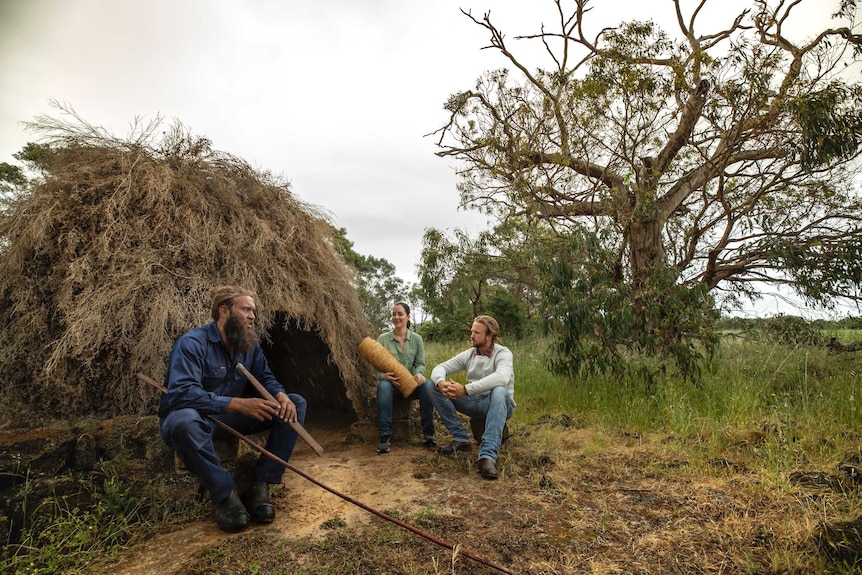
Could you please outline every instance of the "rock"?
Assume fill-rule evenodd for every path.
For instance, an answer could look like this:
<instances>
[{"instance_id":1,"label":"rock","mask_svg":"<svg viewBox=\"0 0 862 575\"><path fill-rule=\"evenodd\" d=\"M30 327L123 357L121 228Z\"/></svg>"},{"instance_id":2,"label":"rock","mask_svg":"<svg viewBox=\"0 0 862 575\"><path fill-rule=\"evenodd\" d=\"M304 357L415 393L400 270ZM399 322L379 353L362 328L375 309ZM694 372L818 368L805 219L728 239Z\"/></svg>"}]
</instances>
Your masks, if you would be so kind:
<instances>
[{"instance_id":1,"label":"rock","mask_svg":"<svg viewBox=\"0 0 862 575\"><path fill-rule=\"evenodd\" d=\"M102 422L96 436L100 452L106 459L111 460L121 456L132 459L159 459L164 456L164 452L169 450L162 439L159 432L159 422L156 416L141 417L137 416L122 416Z\"/></svg>"},{"instance_id":2,"label":"rock","mask_svg":"<svg viewBox=\"0 0 862 575\"><path fill-rule=\"evenodd\" d=\"M0 492L21 484L28 480L46 476L50 477L63 472L72 467L75 448L75 437L71 428L47 428L28 430L7 430L0 434Z\"/></svg>"}]
</instances>

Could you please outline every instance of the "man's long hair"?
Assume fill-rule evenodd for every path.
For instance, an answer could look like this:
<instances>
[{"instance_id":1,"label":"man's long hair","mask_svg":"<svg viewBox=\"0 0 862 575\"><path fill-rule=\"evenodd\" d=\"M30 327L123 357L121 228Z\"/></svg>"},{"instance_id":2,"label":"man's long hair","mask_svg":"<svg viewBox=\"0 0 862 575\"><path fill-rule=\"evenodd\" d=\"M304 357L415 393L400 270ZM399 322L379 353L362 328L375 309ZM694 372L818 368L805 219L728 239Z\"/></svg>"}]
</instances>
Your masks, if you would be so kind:
<instances>
[{"instance_id":1,"label":"man's long hair","mask_svg":"<svg viewBox=\"0 0 862 575\"><path fill-rule=\"evenodd\" d=\"M256 294L251 290L239 286L229 285L225 285L212 288L209 292L212 304L211 313L213 320L216 321L219 319L219 309L223 304L230 309L232 306L236 297L243 296L249 296L256 300Z\"/></svg>"},{"instance_id":2,"label":"man's long hair","mask_svg":"<svg viewBox=\"0 0 862 575\"><path fill-rule=\"evenodd\" d=\"M474 319L474 323L480 323L486 326L488 332L492 337L492 342L496 342L496 340L500 332L499 326L496 320L492 317L488 315L479 315Z\"/></svg>"}]
</instances>

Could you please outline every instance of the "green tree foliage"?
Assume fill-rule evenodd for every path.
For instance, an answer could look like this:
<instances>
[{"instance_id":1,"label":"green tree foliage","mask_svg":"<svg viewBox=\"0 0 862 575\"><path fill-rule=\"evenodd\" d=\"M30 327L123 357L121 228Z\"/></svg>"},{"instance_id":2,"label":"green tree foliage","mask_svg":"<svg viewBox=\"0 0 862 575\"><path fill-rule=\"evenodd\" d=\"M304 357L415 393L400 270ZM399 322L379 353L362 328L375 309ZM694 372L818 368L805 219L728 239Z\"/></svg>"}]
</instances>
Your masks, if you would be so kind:
<instances>
[{"instance_id":1,"label":"green tree foliage","mask_svg":"<svg viewBox=\"0 0 862 575\"><path fill-rule=\"evenodd\" d=\"M713 352L719 340L713 328L717 314L706 288L692 289L680 285L672 270L666 268L665 275L654 274L648 281L658 284L648 286L651 293L665 293L670 300L661 306L637 301L639 295L630 284L614 280L619 272L613 251L604 242L608 233L594 234L582 231L572 233L550 244L540 253L538 266L542 281L541 290L544 295L542 310L546 329L556 335L550 367L555 371L572 375L610 371L622 374L634 366L643 370L647 364L633 360L640 356L672 357L682 376L697 380L703 351ZM656 328L648 331L640 329L638 309L651 311L655 316L647 318ZM686 334L699 334L696 338L682 337Z\"/></svg>"},{"instance_id":2,"label":"green tree foliage","mask_svg":"<svg viewBox=\"0 0 862 575\"><path fill-rule=\"evenodd\" d=\"M833 81L820 89L790 101L788 105L801 133L801 137L796 143L796 150L804 168L812 170L853 155L862 142L862 109L858 105L862 100L862 86L849 86L839 81Z\"/></svg>"},{"instance_id":3,"label":"green tree foliage","mask_svg":"<svg viewBox=\"0 0 862 575\"><path fill-rule=\"evenodd\" d=\"M3 161L0 165L0 182L13 186L18 187L25 186L27 179L20 167L9 164Z\"/></svg>"},{"instance_id":4,"label":"green tree foliage","mask_svg":"<svg viewBox=\"0 0 862 575\"><path fill-rule=\"evenodd\" d=\"M0 165L0 202L10 198L19 190L25 186L27 181L26 177L20 167L12 165L3 161Z\"/></svg>"},{"instance_id":5,"label":"green tree foliage","mask_svg":"<svg viewBox=\"0 0 862 575\"><path fill-rule=\"evenodd\" d=\"M760 336L765 340L786 345L820 346L826 344L826 338L813 324L798 316L781 315L763 319L757 323L757 329Z\"/></svg>"},{"instance_id":6,"label":"green tree foliage","mask_svg":"<svg viewBox=\"0 0 862 575\"><path fill-rule=\"evenodd\" d=\"M510 292L501 286L491 286L490 293L485 305L485 312L495 318L500 325L504 336L515 339L519 339L523 337L527 328L527 323L523 307Z\"/></svg>"},{"instance_id":7,"label":"green tree foliage","mask_svg":"<svg viewBox=\"0 0 862 575\"><path fill-rule=\"evenodd\" d=\"M542 228L568 248L548 257L533 277L544 298L550 325L559 338L558 367L577 371L584 363L605 368L616 363L620 346L631 345L679 360L687 371L695 354L690 337L711 340L713 309L757 296L757 282L789 286L811 303L829 306L839 298L861 299L857 292L862 276L862 201L854 184L862 142L862 91L858 74L842 74L859 67L862 38L851 29L856 2L844 0L836 13L837 25L805 39L790 38L787 27L800 3L758 1L735 17L714 0L693 5L677 0L667 6L678 29L670 34L652 22L591 22L588 0L555 1L556 24L514 40L537 43L547 57L545 67L529 67L487 13L482 19L464 13L491 36L488 48L500 52L512 66L482 74L474 88L452 95L446 105L450 118L438 131L439 156L459 158L461 205L482 210L503 222L517 221L521 229Z\"/></svg>"},{"instance_id":8,"label":"green tree foliage","mask_svg":"<svg viewBox=\"0 0 862 575\"><path fill-rule=\"evenodd\" d=\"M345 228L332 229L336 244L336 248L355 272L357 291L366 316L378 330L383 331L388 328L391 315L391 307L394 302L405 298L410 290L409 286L397 276L395 266L386 259L362 255L353 250L353 242L347 239Z\"/></svg>"},{"instance_id":9,"label":"green tree foliage","mask_svg":"<svg viewBox=\"0 0 862 575\"><path fill-rule=\"evenodd\" d=\"M432 322L423 327L423 336L430 340L454 339L462 333L463 328L475 314L476 295L485 284L485 277L474 277L480 271L470 264L475 254L470 250L469 239L463 232L456 237L464 241L466 245L461 245L448 239L443 232L432 228L427 230L423 237L423 247L419 269L419 287L423 308L433 317Z\"/></svg>"},{"instance_id":10,"label":"green tree foliage","mask_svg":"<svg viewBox=\"0 0 862 575\"><path fill-rule=\"evenodd\" d=\"M48 162L50 159L53 151L49 145L31 142L24 145L20 152L13 154L14 158L26 164L31 169L40 172L48 168Z\"/></svg>"},{"instance_id":11,"label":"green tree foliage","mask_svg":"<svg viewBox=\"0 0 862 575\"><path fill-rule=\"evenodd\" d=\"M497 319L505 336L521 337L526 329L527 320L534 312L538 304L534 273L534 257L529 247L534 244L533 236L514 220L498 225L474 238L457 229L450 238L442 231L432 228L425 231L419 268L420 278L418 293L424 308L435 320L422 332L431 339L450 339L462 337L474 317L483 313L489 313Z\"/></svg>"},{"instance_id":12,"label":"green tree foliage","mask_svg":"<svg viewBox=\"0 0 862 575\"><path fill-rule=\"evenodd\" d=\"M23 163L24 167L18 166L4 162L0 162L0 202L8 201L18 194L25 193L33 180L39 177L51 151L50 146L34 143L27 143L21 151L13 154L14 158Z\"/></svg>"}]
</instances>

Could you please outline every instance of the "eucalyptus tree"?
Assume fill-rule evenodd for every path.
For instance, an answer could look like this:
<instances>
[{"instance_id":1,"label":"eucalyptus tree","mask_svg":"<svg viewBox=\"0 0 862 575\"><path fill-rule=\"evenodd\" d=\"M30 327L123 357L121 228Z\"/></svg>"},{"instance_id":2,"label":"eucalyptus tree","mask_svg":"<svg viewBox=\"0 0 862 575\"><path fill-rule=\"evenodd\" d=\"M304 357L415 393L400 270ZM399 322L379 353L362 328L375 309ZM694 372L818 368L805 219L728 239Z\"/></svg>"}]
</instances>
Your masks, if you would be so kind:
<instances>
[{"instance_id":1,"label":"eucalyptus tree","mask_svg":"<svg viewBox=\"0 0 862 575\"><path fill-rule=\"evenodd\" d=\"M443 339L463 335L474 317L482 313L490 313L497 319L505 333L519 337L525 330L527 320L535 314L538 307L539 295L535 271L536 255L534 250L541 235L537 230L527 228L522 220L511 218L473 237L461 230L455 230L450 236L435 228L425 229L419 266L419 281L416 292L426 310L434 319L434 334L428 334Z\"/></svg>"},{"instance_id":2,"label":"eucalyptus tree","mask_svg":"<svg viewBox=\"0 0 862 575\"><path fill-rule=\"evenodd\" d=\"M503 221L514 218L555 231L560 244L547 251L543 268L548 318L562 336L576 332L561 352L575 356L587 340L610 351L626 343L678 353L686 335L709 335L713 308L757 295L758 283L785 285L816 304L828 305L838 298L860 299L862 236L858 159L862 148L862 92L859 73L862 37L854 31L855 0L842 0L833 16L835 25L799 40L788 33L788 23L806 0L756 1L733 15L724 0L675 1L654 5L672 10L673 31L662 30L655 22L593 23L588 0L554 0L556 23L514 40L538 43L546 57L544 66L532 69L490 17L463 13L490 35L489 48L505 56L509 67L484 73L473 88L452 95L447 102L448 119L437 132L438 155L459 159L461 204L495 214ZM573 301L592 310L575 316L589 328L572 321ZM718 4L724 18L704 14Z\"/></svg>"}]
</instances>

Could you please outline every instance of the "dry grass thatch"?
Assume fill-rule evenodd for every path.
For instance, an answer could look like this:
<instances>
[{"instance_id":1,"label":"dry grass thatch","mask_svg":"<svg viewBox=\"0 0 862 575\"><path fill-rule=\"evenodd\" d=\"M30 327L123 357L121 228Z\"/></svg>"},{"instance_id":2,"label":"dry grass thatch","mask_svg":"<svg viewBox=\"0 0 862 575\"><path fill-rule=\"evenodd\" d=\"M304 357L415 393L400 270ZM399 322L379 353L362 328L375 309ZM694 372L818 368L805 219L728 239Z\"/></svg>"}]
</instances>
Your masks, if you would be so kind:
<instances>
[{"instance_id":1,"label":"dry grass thatch","mask_svg":"<svg viewBox=\"0 0 862 575\"><path fill-rule=\"evenodd\" d=\"M66 107L66 120L41 117L28 126L39 133L50 151L41 162L42 180L9 203L0 215L0 393L25 412L64 417L147 413L153 411L157 397L134 379L138 370L162 378L173 339L190 328L210 321L206 291L214 285L233 282L257 292L260 329L264 338L297 330L316 335L330 354L312 359L323 367L335 368L337 381L312 382L318 387L341 385L358 417L364 418L373 398L371 369L357 354L357 344L371 331L352 284L352 274L330 241L330 227L323 215L293 197L289 185L233 156L213 151L206 139L192 137L180 123L163 132L158 121L134 130L131 137L122 140L89 125ZM290 345L269 347L289 354Z\"/></svg>"}]
</instances>

